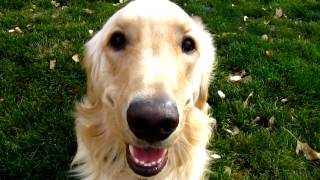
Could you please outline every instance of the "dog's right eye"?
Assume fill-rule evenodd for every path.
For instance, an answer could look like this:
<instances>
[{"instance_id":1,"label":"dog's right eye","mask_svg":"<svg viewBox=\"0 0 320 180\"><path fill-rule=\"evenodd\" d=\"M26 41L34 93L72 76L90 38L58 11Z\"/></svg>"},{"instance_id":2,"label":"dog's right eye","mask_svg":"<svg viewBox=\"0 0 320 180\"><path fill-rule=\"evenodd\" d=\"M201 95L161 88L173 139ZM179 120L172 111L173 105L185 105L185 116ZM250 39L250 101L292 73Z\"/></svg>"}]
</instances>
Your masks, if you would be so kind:
<instances>
[{"instance_id":1,"label":"dog's right eye","mask_svg":"<svg viewBox=\"0 0 320 180\"><path fill-rule=\"evenodd\" d=\"M126 47L127 43L127 40L124 34L120 32L116 32L112 34L110 40L109 39L109 44L113 49L117 51L122 50Z\"/></svg>"}]
</instances>

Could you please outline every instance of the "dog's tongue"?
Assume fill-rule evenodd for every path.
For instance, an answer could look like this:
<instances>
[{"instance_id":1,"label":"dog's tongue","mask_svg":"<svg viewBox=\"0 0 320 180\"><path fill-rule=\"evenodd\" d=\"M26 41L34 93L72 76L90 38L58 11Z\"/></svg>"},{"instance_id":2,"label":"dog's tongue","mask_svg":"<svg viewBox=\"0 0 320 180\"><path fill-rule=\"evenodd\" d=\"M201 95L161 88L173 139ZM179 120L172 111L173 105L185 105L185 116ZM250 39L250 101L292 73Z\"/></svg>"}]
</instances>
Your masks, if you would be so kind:
<instances>
[{"instance_id":1,"label":"dog's tongue","mask_svg":"<svg viewBox=\"0 0 320 180\"><path fill-rule=\"evenodd\" d=\"M146 163L158 162L161 161L164 156L165 152L165 149L161 149L149 148L151 147L144 148L133 146L130 145L129 148L130 154L135 158Z\"/></svg>"}]
</instances>

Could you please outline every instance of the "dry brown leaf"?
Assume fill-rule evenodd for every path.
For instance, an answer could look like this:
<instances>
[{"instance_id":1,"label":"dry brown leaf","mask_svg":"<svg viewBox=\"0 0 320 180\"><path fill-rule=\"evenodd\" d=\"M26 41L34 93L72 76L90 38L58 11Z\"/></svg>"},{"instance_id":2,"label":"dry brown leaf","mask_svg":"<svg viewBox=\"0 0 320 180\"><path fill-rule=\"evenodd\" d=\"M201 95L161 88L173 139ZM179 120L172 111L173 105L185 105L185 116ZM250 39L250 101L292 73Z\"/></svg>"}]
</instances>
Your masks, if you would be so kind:
<instances>
[{"instance_id":1,"label":"dry brown leaf","mask_svg":"<svg viewBox=\"0 0 320 180\"><path fill-rule=\"evenodd\" d=\"M240 130L236 125L235 127L234 125L233 130L228 129L224 129L225 131L234 136L235 135L236 135L240 134Z\"/></svg>"},{"instance_id":2,"label":"dry brown leaf","mask_svg":"<svg viewBox=\"0 0 320 180\"><path fill-rule=\"evenodd\" d=\"M15 27L15 29L14 30L19 33L22 33L22 31L19 27Z\"/></svg>"},{"instance_id":3,"label":"dry brown leaf","mask_svg":"<svg viewBox=\"0 0 320 180\"><path fill-rule=\"evenodd\" d=\"M249 103L250 98L253 96L254 92L252 91L248 96L244 102L243 104L245 108L246 107L247 107Z\"/></svg>"},{"instance_id":4,"label":"dry brown leaf","mask_svg":"<svg viewBox=\"0 0 320 180\"><path fill-rule=\"evenodd\" d=\"M268 50L265 52L268 57L272 57L273 56L273 52L270 50Z\"/></svg>"},{"instance_id":5,"label":"dry brown leaf","mask_svg":"<svg viewBox=\"0 0 320 180\"><path fill-rule=\"evenodd\" d=\"M80 59L78 54L74 54L72 57L72 60L76 63L80 62Z\"/></svg>"},{"instance_id":6,"label":"dry brown leaf","mask_svg":"<svg viewBox=\"0 0 320 180\"><path fill-rule=\"evenodd\" d=\"M244 22L246 22L250 19L249 18L248 16L244 16L243 19Z\"/></svg>"},{"instance_id":7,"label":"dry brown leaf","mask_svg":"<svg viewBox=\"0 0 320 180\"><path fill-rule=\"evenodd\" d=\"M226 174L231 175L232 172L230 167L226 166L225 165L224 172Z\"/></svg>"},{"instance_id":8,"label":"dry brown leaf","mask_svg":"<svg viewBox=\"0 0 320 180\"><path fill-rule=\"evenodd\" d=\"M85 12L85 13L90 15L94 13L94 11L90 9L86 8L82 10Z\"/></svg>"},{"instance_id":9,"label":"dry brown leaf","mask_svg":"<svg viewBox=\"0 0 320 180\"><path fill-rule=\"evenodd\" d=\"M217 91L219 92L217 92L220 98L223 99L227 96L220 90Z\"/></svg>"},{"instance_id":10,"label":"dry brown leaf","mask_svg":"<svg viewBox=\"0 0 320 180\"><path fill-rule=\"evenodd\" d=\"M239 75L229 75L229 80L233 82L238 82L242 80L242 77Z\"/></svg>"},{"instance_id":11,"label":"dry brown leaf","mask_svg":"<svg viewBox=\"0 0 320 180\"><path fill-rule=\"evenodd\" d=\"M281 103L285 103L289 101L288 100L287 98L283 98L282 100L281 98Z\"/></svg>"},{"instance_id":12,"label":"dry brown leaf","mask_svg":"<svg viewBox=\"0 0 320 180\"><path fill-rule=\"evenodd\" d=\"M60 3L54 0L52 0L51 3L52 5L56 7L56 8L60 6Z\"/></svg>"},{"instance_id":13,"label":"dry brown leaf","mask_svg":"<svg viewBox=\"0 0 320 180\"><path fill-rule=\"evenodd\" d=\"M264 40L267 41L268 39L268 35L267 34L263 34L261 37L263 41Z\"/></svg>"},{"instance_id":14,"label":"dry brown leaf","mask_svg":"<svg viewBox=\"0 0 320 180\"><path fill-rule=\"evenodd\" d=\"M221 159L221 156L215 153L214 154L210 154L210 157L215 160L216 159Z\"/></svg>"},{"instance_id":15,"label":"dry brown leaf","mask_svg":"<svg viewBox=\"0 0 320 180\"><path fill-rule=\"evenodd\" d=\"M307 143L303 143L298 140L297 139L296 154L299 154L300 151L303 152L303 153L307 160L320 160L320 153L311 148Z\"/></svg>"},{"instance_id":16,"label":"dry brown leaf","mask_svg":"<svg viewBox=\"0 0 320 180\"><path fill-rule=\"evenodd\" d=\"M273 128L273 126L276 122L276 120L274 116L273 116L269 119L268 124L267 130L271 131Z\"/></svg>"},{"instance_id":17,"label":"dry brown leaf","mask_svg":"<svg viewBox=\"0 0 320 180\"><path fill-rule=\"evenodd\" d=\"M270 21L265 20L264 23L264 25L269 25L270 23Z\"/></svg>"},{"instance_id":18,"label":"dry brown leaf","mask_svg":"<svg viewBox=\"0 0 320 180\"><path fill-rule=\"evenodd\" d=\"M56 60L54 59L55 60L50 60L49 65L49 69L51 69L51 70L55 69L56 64Z\"/></svg>"},{"instance_id":19,"label":"dry brown leaf","mask_svg":"<svg viewBox=\"0 0 320 180\"><path fill-rule=\"evenodd\" d=\"M283 16L284 15L282 9L281 8L277 8L275 13L275 17L279 18Z\"/></svg>"}]
</instances>

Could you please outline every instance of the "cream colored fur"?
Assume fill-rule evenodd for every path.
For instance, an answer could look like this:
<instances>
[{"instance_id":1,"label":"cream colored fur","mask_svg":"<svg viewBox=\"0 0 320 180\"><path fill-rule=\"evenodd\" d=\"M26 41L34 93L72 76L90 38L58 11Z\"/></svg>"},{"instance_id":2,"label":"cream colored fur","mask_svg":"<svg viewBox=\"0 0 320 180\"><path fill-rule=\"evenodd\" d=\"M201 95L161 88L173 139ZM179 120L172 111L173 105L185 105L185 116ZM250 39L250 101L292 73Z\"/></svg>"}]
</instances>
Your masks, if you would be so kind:
<instances>
[{"instance_id":1,"label":"cream colored fur","mask_svg":"<svg viewBox=\"0 0 320 180\"><path fill-rule=\"evenodd\" d=\"M87 96L76 107L76 130L78 149L73 161L73 172L83 179L98 180L125 180L146 179L193 180L205 178L210 158L206 148L211 136L212 128L215 122L209 117L207 100L208 90L211 74L215 59L215 50L211 36L204 28L199 18L190 18L181 8L167 0L137 0L130 3L111 17L103 27L86 45L85 60L84 64L87 72ZM176 102L180 116L179 125L173 134L157 146L168 149L168 161L164 169L158 175L148 178L140 177L133 172L126 163L126 144L146 145L141 140L137 139L129 129L126 120L126 111L131 100L135 97L151 97L164 93L170 95ZM123 31L128 38L129 45L124 51L115 52L108 47L108 40L113 31ZM196 52L189 54L184 54L181 50L181 42L184 36L192 37L196 43Z\"/></svg>"}]
</instances>

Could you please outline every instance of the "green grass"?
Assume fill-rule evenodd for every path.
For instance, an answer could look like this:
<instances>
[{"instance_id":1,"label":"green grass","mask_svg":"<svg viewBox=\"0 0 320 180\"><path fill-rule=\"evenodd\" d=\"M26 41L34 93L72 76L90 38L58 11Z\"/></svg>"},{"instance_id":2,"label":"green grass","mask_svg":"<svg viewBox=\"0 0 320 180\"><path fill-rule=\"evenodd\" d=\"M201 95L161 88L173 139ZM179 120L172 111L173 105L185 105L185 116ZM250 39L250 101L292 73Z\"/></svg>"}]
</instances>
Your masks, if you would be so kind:
<instances>
[{"instance_id":1,"label":"green grass","mask_svg":"<svg viewBox=\"0 0 320 180\"><path fill-rule=\"evenodd\" d=\"M320 177L320 161L307 161L302 155L295 155L296 140L283 129L288 129L302 141L306 142L315 149L320 150L320 2L315 0L248 0L222 1L214 0L182 1L175 1L191 14L200 15L207 25L209 31L215 35L218 57L218 63L215 78L211 85L209 102L212 107L212 115L218 120L218 127L210 147L223 158L213 161L211 179L316 179ZM89 29L98 30L110 15L121 6L113 6L111 1L90 1L62 0L59 8L53 7L49 0L2 0L0 4L0 74L0 179L67 179L69 166L76 149L72 114L74 102L85 94L85 76L79 63L74 63L71 58L74 53L83 54L83 44L90 38ZM229 73L244 69L251 76L252 81L240 83L231 83L228 79ZM272 131L266 130L267 122L256 125L251 120L258 116L266 121L273 116L277 119ZM240 134L234 137L223 129L230 129L234 126L240 127ZM281 8L287 17L274 18L275 8ZM11 33L7 31L18 25L24 33ZM51 59L57 59L57 65L53 71L48 68ZM243 103L252 90L254 94L246 108ZM217 90L222 90L226 95L225 100L218 97ZM84 8L94 9L94 14L89 15L84 12ZM225 166L233 170L230 176L224 173ZM264 54L266 50L273 51L273 56L269 57ZM266 33L270 39L266 42L260 37ZM243 22L243 16L249 16L248 22ZM282 98L288 98L288 103L281 103ZM67 9L60 8L68 5ZM265 21L269 22L266 26Z\"/></svg>"}]
</instances>

